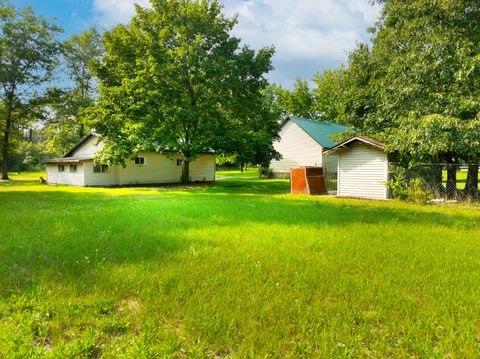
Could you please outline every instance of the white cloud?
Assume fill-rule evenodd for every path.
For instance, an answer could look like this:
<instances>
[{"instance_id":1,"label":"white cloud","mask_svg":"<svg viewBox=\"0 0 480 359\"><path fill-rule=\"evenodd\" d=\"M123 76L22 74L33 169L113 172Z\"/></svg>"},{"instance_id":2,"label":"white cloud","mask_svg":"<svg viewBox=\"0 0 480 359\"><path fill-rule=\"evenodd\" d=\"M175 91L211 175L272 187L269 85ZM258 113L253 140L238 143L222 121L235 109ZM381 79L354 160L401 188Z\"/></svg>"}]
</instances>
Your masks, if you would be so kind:
<instances>
[{"instance_id":1,"label":"white cloud","mask_svg":"<svg viewBox=\"0 0 480 359\"><path fill-rule=\"evenodd\" d=\"M134 5L137 4L143 7L147 7L150 3L149 0L93 0L94 11L97 13L97 21L101 27L110 28L115 25L119 23L126 23L132 18L135 13L135 9Z\"/></svg>"},{"instance_id":2,"label":"white cloud","mask_svg":"<svg viewBox=\"0 0 480 359\"><path fill-rule=\"evenodd\" d=\"M238 15L239 22L234 32L246 44L257 49L263 46L275 45L277 51L273 62L276 69L270 76L273 81L289 86L298 76L309 79L316 71L337 66L346 61L347 53L353 49L358 41L369 41L366 29L374 23L379 13L379 7L371 5L368 0L222 0L227 16ZM98 15L98 20L102 26L109 27L119 22L127 22L134 13L134 3L148 7L149 0L94 0L94 7Z\"/></svg>"}]
</instances>

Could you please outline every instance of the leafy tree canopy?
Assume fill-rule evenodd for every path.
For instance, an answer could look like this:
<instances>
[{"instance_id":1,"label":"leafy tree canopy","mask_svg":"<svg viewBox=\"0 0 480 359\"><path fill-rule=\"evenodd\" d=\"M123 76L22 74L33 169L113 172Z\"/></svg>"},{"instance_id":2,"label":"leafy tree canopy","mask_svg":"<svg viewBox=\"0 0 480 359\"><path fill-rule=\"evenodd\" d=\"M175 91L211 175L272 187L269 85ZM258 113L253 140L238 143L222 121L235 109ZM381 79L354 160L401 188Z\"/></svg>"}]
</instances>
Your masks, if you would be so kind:
<instances>
[{"instance_id":1,"label":"leafy tree canopy","mask_svg":"<svg viewBox=\"0 0 480 359\"><path fill-rule=\"evenodd\" d=\"M82 113L83 110L93 105L97 96L97 82L91 70L94 63L99 61L104 52L103 47L103 41L99 33L95 29L91 29L78 35L73 36L63 43L62 56L62 69L65 75L69 77L72 82L72 87L65 89L51 88L45 98L43 116L45 127L43 131L43 147L46 152L55 156L61 155L77 142L79 138L83 137L87 131Z\"/></svg>"},{"instance_id":2,"label":"leafy tree canopy","mask_svg":"<svg viewBox=\"0 0 480 359\"><path fill-rule=\"evenodd\" d=\"M51 78L52 73L58 61L57 55L60 50L60 45L55 36L62 30L53 23L33 13L30 7L20 10L0 0L0 101L2 105L1 118L2 150L2 179L8 179L8 160L11 143L11 134L18 130L19 122L29 117L24 115L29 107L28 102L35 96L34 91Z\"/></svg>"},{"instance_id":3,"label":"leafy tree canopy","mask_svg":"<svg viewBox=\"0 0 480 359\"><path fill-rule=\"evenodd\" d=\"M136 15L128 26L120 25L104 36L106 53L94 71L99 78L100 99L90 117L93 126L105 142L106 146L101 159L110 163L122 163L140 150L169 151L179 152L183 159L182 181L189 181L189 163L206 149L233 151L232 144L236 141L229 141L235 130L241 130L236 136L241 136L248 127L242 124L263 120L261 113L263 97L261 92L268 86L264 75L272 69L271 60L274 50L270 48L263 48L257 52L247 47L241 47L239 39L230 35L237 18L229 19L222 14L222 7L217 1L171 0L152 0L152 9L136 8Z\"/></svg>"},{"instance_id":4,"label":"leafy tree canopy","mask_svg":"<svg viewBox=\"0 0 480 359\"><path fill-rule=\"evenodd\" d=\"M372 47L361 45L351 54L348 72L347 118L365 133L383 137L387 143L392 143L407 156L417 159L438 159L442 153L449 160L480 158L480 153L472 150L468 143L476 143L469 128L474 127L480 112L480 40L480 5L478 1L466 0L432 1L422 0L386 1L381 18L375 27ZM415 145L415 138L423 138L422 153ZM450 134L441 137L438 132Z\"/></svg>"}]
</instances>

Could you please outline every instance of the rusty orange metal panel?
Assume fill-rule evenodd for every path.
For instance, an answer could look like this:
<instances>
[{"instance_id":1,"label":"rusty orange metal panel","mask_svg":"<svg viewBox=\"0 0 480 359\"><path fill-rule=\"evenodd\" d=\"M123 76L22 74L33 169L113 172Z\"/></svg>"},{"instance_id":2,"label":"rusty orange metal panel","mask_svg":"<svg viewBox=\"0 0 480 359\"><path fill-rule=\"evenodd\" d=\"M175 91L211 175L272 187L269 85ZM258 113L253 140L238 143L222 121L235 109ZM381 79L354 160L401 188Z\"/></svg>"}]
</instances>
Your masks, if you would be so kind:
<instances>
[{"instance_id":1,"label":"rusty orange metal panel","mask_svg":"<svg viewBox=\"0 0 480 359\"><path fill-rule=\"evenodd\" d=\"M305 168L292 168L290 177L291 181L291 193L294 194L308 194L307 182L305 172Z\"/></svg>"},{"instance_id":2,"label":"rusty orange metal panel","mask_svg":"<svg viewBox=\"0 0 480 359\"><path fill-rule=\"evenodd\" d=\"M324 175L323 172L323 168L317 167L305 167L301 168L291 168L291 194L299 194L316 195L323 194L327 193Z\"/></svg>"}]
</instances>

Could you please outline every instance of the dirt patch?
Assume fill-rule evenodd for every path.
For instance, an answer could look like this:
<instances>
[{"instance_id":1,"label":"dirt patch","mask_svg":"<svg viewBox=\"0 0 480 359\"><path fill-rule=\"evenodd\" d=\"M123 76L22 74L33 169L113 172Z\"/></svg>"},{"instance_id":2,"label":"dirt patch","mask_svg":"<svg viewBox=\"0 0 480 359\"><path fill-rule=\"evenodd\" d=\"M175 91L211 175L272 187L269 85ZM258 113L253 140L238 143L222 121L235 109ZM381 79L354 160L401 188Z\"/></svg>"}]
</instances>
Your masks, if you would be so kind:
<instances>
[{"instance_id":1,"label":"dirt patch","mask_svg":"<svg viewBox=\"0 0 480 359\"><path fill-rule=\"evenodd\" d=\"M125 313L136 314L140 311L141 307L141 304L137 299L133 298L129 298L121 301L118 309L120 313Z\"/></svg>"}]
</instances>

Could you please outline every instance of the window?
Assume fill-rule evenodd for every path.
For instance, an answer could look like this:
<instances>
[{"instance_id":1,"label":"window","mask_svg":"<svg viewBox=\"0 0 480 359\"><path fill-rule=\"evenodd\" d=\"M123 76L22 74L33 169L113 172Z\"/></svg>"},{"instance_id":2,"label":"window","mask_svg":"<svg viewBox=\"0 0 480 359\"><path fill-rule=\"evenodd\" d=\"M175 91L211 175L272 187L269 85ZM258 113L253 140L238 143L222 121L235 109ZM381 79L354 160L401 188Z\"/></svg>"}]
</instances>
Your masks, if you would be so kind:
<instances>
[{"instance_id":1,"label":"window","mask_svg":"<svg viewBox=\"0 0 480 359\"><path fill-rule=\"evenodd\" d=\"M58 172L65 172L65 166L63 165L58 165Z\"/></svg>"},{"instance_id":2,"label":"window","mask_svg":"<svg viewBox=\"0 0 480 359\"><path fill-rule=\"evenodd\" d=\"M182 164L182 160L181 159L177 159L177 166L181 166Z\"/></svg>"},{"instance_id":3,"label":"window","mask_svg":"<svg viewBox=\"0 0 480 359\"><path fill-rule=\"evenodd\" d=\"M70 165L70 173L77 173L77 165Z\"/></svg>"},{"instance_id":4,"label":"window","mask_svg":"<svg viewBox=\"0 0 480 359\"><path fill-rule=\"evenodd\" d=\"M95 165L93 169L94 169L94 173L107 173L108 171L108 165L100 164L102 165L98 164L100 165Z\"/></svg>"},{"instance_id":5,"label":"window","mask_svg":"<svg viewBox=\"0 0 480 359\"><path fill-rule=\"evenodd\" d=\"M140 165L145 165L145 158L143 157L137 157L134 159L135 165L142 166Z\"/></svg>"}]
</instances>

